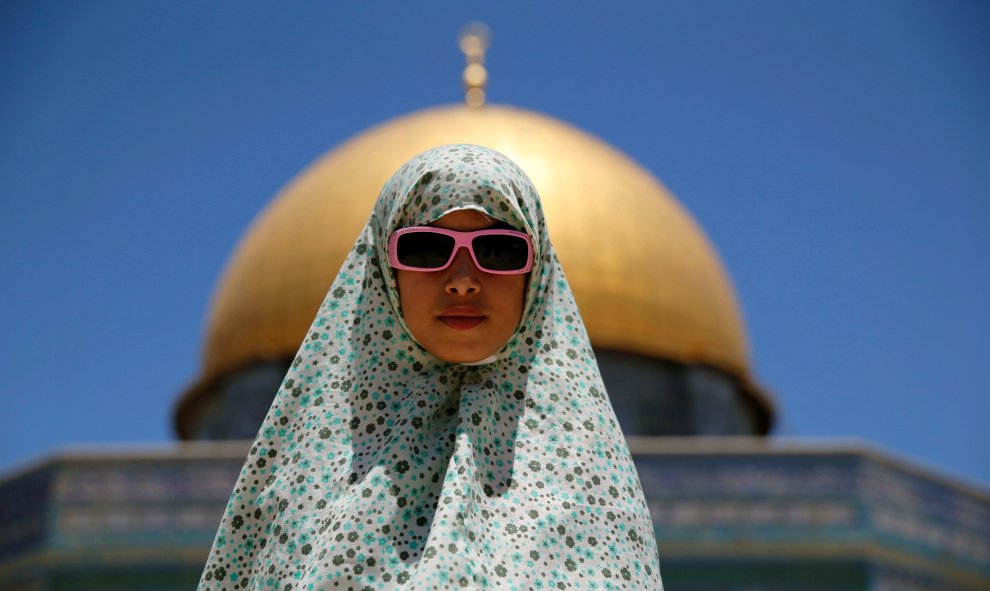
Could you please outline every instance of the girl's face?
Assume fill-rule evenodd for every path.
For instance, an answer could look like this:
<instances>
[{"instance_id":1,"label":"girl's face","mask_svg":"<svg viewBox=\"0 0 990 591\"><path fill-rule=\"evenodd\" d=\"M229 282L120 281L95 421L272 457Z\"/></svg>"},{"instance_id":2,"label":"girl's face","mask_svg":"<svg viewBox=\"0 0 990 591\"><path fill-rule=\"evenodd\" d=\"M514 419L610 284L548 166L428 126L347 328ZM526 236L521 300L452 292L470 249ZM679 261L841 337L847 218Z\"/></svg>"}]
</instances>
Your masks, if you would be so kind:
<instances>
[{"instance_id":1,"label":"girl's face","mask_svg":"<svg viewBox=\"0 0 990 591\"><path fill-rule=\"evenodd\" d=\"M450 266L440 271L422 272L399 269L395 271L403 317L410 331L420 344L436 357L446 362L469 363L482 360L497 352L512 336L521 319L527 274L497 275L478 270L467 250L461 248ZM494 225L498 222L475 210L458 210L445 215L429 225L441 228L462 231L480 230Z\"/></svg>"}]
</instances>

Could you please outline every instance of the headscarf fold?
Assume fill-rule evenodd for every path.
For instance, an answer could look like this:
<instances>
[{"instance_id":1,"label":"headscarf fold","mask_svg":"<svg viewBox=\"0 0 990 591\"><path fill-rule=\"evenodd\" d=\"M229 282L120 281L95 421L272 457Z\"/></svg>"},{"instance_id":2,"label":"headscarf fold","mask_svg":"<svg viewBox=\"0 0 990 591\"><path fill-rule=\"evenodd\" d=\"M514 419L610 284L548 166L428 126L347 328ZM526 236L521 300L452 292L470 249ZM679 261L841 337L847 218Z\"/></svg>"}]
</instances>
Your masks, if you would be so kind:
<instances>
[{"instance_id":1,"label":"headscarf fold","mask_svg":"<svg viewBox=\"0 0 990 591\"><path fill-rule=\"evenodd\" d=\"M200 590L241 589L274 590L595 589L662 590L655 537L637 474L604 388L586 332L551 243L537 193L528 177L503 154L476 145L449 145L430 150L405 163L383 187L370 218L342 266L298 352L249 453L224 514L200 584ZM398 228L426 224L460 208L478 210L530 234L536 253L516 334L487 364L473 365L445 363L420 347L403 322L395 278L386 258L387 237Z\"/></svg>"}]
</instances>

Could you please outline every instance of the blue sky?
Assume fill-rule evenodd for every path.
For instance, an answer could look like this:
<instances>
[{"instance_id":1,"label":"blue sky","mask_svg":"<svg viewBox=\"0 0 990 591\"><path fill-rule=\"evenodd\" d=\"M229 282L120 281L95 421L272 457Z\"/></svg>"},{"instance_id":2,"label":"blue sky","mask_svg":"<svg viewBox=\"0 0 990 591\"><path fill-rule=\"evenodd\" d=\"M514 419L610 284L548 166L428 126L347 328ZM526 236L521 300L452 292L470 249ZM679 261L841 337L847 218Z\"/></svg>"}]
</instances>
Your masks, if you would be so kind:
<instances>
[{"instance_id":1,"label":"blue sky","mask_svg":"<svg viewBox=\"0 0 990 591\"><path fill-rule=\"evenodd\" d=\"M699 220L726 263L746 314L756 375L779 400L782 436L855 437L954 476L990 487L990 263L990 10L983 2L709 2L395 2L6 2L0 5L0 390L0 471L70 444L170 441L172 402L197 373L205 308L219 273L243 230L277 191L318 156L372 125L419 109L462 100L457 30L469 20L486 20L495 33L488 56L490 101L539 111L572 123L621 149L654 173Z\"/></svg>"}]
</instances>

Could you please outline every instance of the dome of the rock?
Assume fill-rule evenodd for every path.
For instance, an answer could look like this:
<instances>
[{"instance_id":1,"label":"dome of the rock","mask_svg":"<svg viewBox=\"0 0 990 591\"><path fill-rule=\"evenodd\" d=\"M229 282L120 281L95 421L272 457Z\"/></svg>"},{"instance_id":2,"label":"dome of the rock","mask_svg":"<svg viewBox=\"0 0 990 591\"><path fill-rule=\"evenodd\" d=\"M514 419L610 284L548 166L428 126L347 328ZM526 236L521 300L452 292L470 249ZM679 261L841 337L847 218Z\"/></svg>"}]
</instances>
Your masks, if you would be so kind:
<instances>
[{"instance_id":1,"label":"dome of the rock","mask_svg":"<svg viewBox=\"0 0 990 591\"><path fill-rule=\"evenodd\" d=\"M473 143L492 147L513 159L530 175L542 198L551 236L596 350L624 354L643 361L657 360L711 369L729 378L749 409L753 432L766 433L772 423L773 403L752 380L744 321L729 277L707 237L687 211L650 173L614 148L575 127L542 114L503 106L448 106L421 111L384 123L361 134L323 156L286 186L253 223L230 258L214 293L207 319L202 371L195 384L184 393L176 408L176 425L182 437L196 437L196 424L227 377L258 363L291 360L339 267L369 215L382 184L406 159L433 146L450 143Z\"/></svg>"}]
</instances>

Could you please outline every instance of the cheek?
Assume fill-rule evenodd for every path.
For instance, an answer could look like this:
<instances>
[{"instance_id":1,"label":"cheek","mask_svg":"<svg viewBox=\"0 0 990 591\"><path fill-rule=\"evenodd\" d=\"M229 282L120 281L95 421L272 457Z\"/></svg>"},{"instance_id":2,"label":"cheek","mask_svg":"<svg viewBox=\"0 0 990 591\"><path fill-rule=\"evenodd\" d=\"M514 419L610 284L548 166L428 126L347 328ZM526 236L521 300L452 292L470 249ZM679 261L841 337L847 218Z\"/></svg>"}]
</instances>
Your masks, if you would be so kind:
<instances>
[{"instance_id":1,"label":"cheek","mask_svg":"<svg viewBox=\"0 0 990 591\"><path fill-rule=\"evenodd\" d=\"M419 295L423 293L416 285L416 277L409 272L401 270L396 270L396 279L402 315L408 321L407 315L415 310L419 301Z\"/></svg>"},{"instance_id":2,"label":"cheek","mask_svg":"<svg viewBox=\"0 0 990 591\"><path fill-rule=\"evenodd\" d=\"M512 275L508 276L504 276L499 286L499 298L503 303L502 307L508 317L516 324L521 320L521 316L524 305L525 290L527 285L528 275Z\"/></svg>"},{"instance_id":3,"label":"cheek","mask_svg":"<svg viewBox=\"0 0 990 591\"><path fill-rule=\"evenodd\" d=\"M400 312L410 330L414 331L429 320L431 311L438 293L442 293L442 286L438 284L436 274L398 270L396 274L396 281L399 294ZM418 338L423 335L413 334Z\"/></svg>"}]
</instances>

